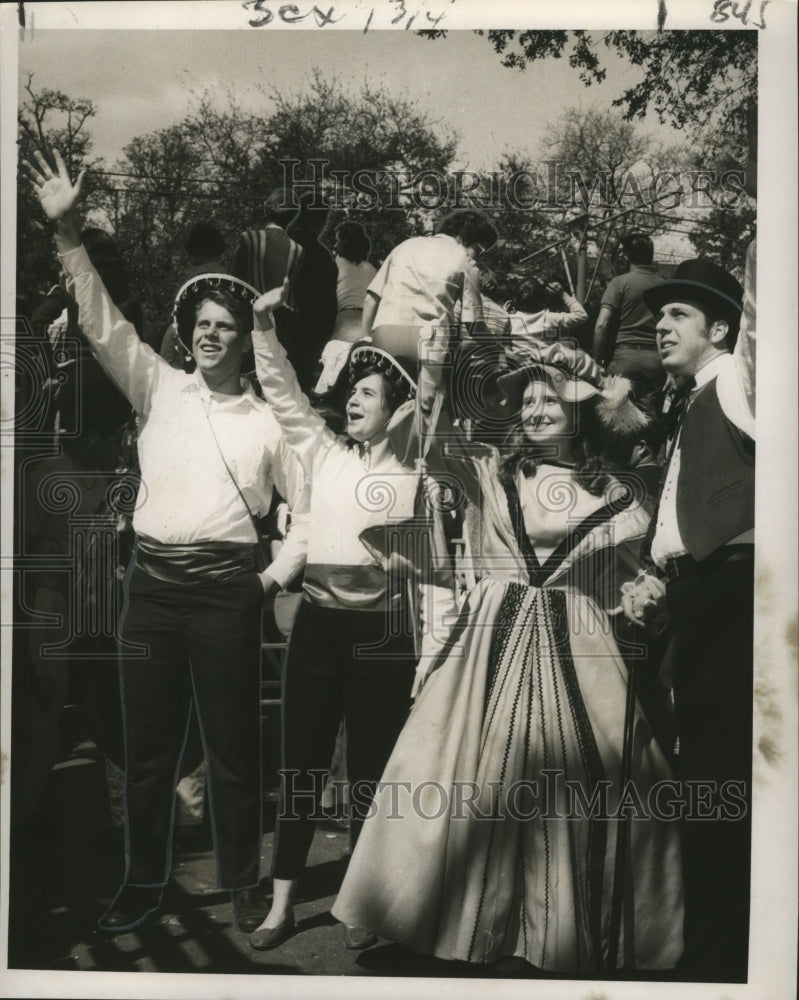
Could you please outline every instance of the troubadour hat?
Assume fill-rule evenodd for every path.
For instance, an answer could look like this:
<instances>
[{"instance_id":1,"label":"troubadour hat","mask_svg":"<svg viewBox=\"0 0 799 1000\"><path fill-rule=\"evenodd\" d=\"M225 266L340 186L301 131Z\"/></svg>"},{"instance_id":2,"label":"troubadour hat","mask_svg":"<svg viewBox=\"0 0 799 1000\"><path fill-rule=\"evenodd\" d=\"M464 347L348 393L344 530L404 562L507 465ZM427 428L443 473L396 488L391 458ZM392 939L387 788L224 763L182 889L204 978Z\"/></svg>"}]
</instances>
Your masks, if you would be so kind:
<instances>
[{"instance_id":1,"label":"troubadour hat","mask_svg":"<svg viewBox=\"0 0 799 1000\"><path fill-rule=\"evenodd\" d=\"M245 282L231 275L218 273L205 273L190 278L177 292L173 309L173 323L182 342L191 351L197 304L210 292L222 292L230 299L235 313L247 316L246 328L248 332L252 329L252 305L259 296L257 289Z\"/></svg>"},{"instance_id":2,"label":"troubadour hat","mask_svg":"<svg viewBox=\"0 0 799 1000\"><path fill-rule=\"evenodd\" d=\"M416 395L418 372L418 363L412 359L400 356L394 356L384 350L369 343L355 345L350 353L348 364L350 376L356 371L356 366L365 363L375 365L383 375L403 391L407 398L412 398Z\"/></svg>"}]
</instances>

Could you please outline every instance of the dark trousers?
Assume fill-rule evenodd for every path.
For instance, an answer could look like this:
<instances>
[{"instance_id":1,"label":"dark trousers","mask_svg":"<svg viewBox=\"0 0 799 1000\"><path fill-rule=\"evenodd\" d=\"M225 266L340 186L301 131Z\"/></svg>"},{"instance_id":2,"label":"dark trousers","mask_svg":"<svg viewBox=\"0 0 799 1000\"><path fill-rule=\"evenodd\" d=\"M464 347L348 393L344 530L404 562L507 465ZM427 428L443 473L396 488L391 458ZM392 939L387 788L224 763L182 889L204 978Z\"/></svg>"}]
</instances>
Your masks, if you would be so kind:
<instances>
[{"instance_id":1,"label":"dark trousers","mask_svg":"<svg viewBox=\"0 0 799 1000\"><path fill-rule=\"evenodd\" d=\"M122 615L121 637L130 655L132 644L142 644L148 652L141 659L127 654L122 661L121 676L126 766L126 883L145 886L164 885L169 877L176 788L194 700L208 771L208 795L219 886L229 890L253 886L258 883L261 837L260 716L260 633L264 589L254 571L224 582L183 585L162 582L135 567L129 578L126 604Z\"/></svg>"},{"instance_id":2,"label":"dark trousers","mask_svg":"<svg viewBox=\"0 0 799 1000\"><path fill-rule=\"evenodd\" d=\"M752 713L753 709L753 559L719 563L677 579L668 585L667 595L673 630L673 680L679 743L678 769L683 782L713 783L714 792L702 792L703 802L684 820L682 849L685 886L685 955L682 963L689 977L726 981L744 981L747 971L751 845ZM713 810L713 818L701 818Z\"/></svg>"},{"instance_id":3,"label":"dark trousers","mask_svg":"<svg viewBox=\"0 0 799 1000\"><path fill-rule=\"evenodd\" d=\"M351 836L354 845L373 796L374 790L409 712L411 690L416 660L413 641L406 628L391 629L388 617L382 613L322 608L303 600L292 631L283 682L283 742L281 792L272 873L275 878L296 879L302 873L313 838L313 816L319 804L324 774L329 768L341 719L345 719L348 779L351 787ZM378 644L376 649L357 648Z\"/></svg>"},{"instance_id":4,"label":"dark trousers","mask_svg":"<svg viewBox=\"0 0 799 1000\"><path fill-rule=\"evenodd\" d=\"M662 391L666 377L654 339L651 346L640 345L620 344L616 346L608 371L612 374L624 375L633 383L639 396L648 396Z\"/></svg>"}]
</instances>

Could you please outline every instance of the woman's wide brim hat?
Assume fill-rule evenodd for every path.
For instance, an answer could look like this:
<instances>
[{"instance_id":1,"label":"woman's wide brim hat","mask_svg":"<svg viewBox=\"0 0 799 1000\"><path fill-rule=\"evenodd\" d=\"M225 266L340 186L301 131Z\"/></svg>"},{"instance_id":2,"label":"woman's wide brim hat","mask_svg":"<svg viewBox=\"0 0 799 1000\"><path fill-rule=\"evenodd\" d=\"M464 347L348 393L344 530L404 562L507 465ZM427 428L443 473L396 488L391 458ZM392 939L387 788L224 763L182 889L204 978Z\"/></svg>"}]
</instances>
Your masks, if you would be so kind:
<instances>
[{"instance_id":1,"label":"woman's wide brim hat","mask_svg":"<svg viewBox=\"0 0 799 1000\"><path fill-rule=\"evenodd\" d=\"M601 388L603 372L599 365L583 351L557 343L544 346L540 349L519 350L505 354L509 370L497 377L497 386L510 410L515 411L520 409L525 388L531 381L546 380L562 400L572 403L578 403L598 395Z\"/></svg>"},{"instance_id":2,"label":"woman's wide brim hat","mask_svg":"<svg viewBox=\"0 0 799 1000\"><path fill-rule=\"evenodd\" d=\"M521 409L525 387L532 381L546 381L563 401L574 405L596 398L596 413L603 427L610 433L625 435L640 430L650 422L650 416L635 403L630 382L625 376L609 375L583 350L559 343L508 353L505 360L511 369L498 377L497 386L509 411L518 413Z\"/></svg>"},{"instance_id":3,"label":"woman's wide brim hat","mask_svg":"<svg viewBox=\"0 0 799 1000\"><path fill-rule=\"evenodd\" d=\"M729 321L736 332L742 309L743 288L731 274L718 265L706 259L698 258L684 261L678 266L673 277L650 287L643 292L643 300L649 310L656 316L666 304L679 301L697 302L712 313L716 313Z\"/></svg>"},{"instance_id":4,"label":"woman's wide brim hat","mask_svg":"<svg viewBox=\"0 0 799 1000\"><path fill-rule=\"evenodd\" d=\"M191 353L193 334L197 304L210 292L224 292L242 305L251 307L260 294L253 286L229 274L215 273L204 273L192 277L181 286L176 295L173 310L173 323L180 339Z\"/></svg>"}]
</instances>

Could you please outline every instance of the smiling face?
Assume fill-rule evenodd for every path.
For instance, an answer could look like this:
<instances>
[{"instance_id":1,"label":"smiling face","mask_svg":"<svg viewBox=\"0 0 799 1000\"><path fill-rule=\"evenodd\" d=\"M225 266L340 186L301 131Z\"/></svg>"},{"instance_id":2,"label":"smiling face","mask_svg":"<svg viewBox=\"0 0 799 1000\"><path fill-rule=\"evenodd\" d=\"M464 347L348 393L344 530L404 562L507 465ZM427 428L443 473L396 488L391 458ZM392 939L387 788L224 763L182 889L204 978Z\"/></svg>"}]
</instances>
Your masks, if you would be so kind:
<instances>
[{"instance_id":1,"label":"smiling face","mask_svg":"<svg viewBox=\"0 0 799 1000\"><path fill-rule=\"evenodd\" d=\"M358 380L352 389L346 405L347 425L347 432L351 438L360 443L367 441L377 442L385 437L385 429L391 414L386 397L383 375L372 373Z\"/></svg>"},{"instance_id":2,"label":"smiling face","mask_svg":"<svg viewBox=\"0 0 799 1000\"><path fill-rule=\"evenodd\" d=\"M696 304L689 302L675 302L664 305L658 316L656 326L657 344L663 367L669 374L675 376L692 377L712 358L725 350L725 340L729 324L720 320L709 322L706 313Z\"/></svg>"},{"instance_id":3,"label":"smiling face","mask_svg":"<svg viewBox=\"0 0 799 1000\"><path fill-rule=\"evenodd\" d=\"M216 391L227 392L240 390L240 373L242 356L251 346L250 335L241 330L234 315L222 305L211 300L205 300L198 306L192 338L192 354L197 364L198 370L210 388Z\"/></svg>"},{"instance_id":4,"label":"smiling face","mask_svg":"<svg viewBox=\"0 0 799 1000\"><path fill-rule=\"evenodd\" d=\"M576 427L576 406L563 400L548 381L531 381L524 390L520 415L521 426L526 439L533 444L543 444L558 443L562 451L571 449Z\"/></svg>"}]
</instances>

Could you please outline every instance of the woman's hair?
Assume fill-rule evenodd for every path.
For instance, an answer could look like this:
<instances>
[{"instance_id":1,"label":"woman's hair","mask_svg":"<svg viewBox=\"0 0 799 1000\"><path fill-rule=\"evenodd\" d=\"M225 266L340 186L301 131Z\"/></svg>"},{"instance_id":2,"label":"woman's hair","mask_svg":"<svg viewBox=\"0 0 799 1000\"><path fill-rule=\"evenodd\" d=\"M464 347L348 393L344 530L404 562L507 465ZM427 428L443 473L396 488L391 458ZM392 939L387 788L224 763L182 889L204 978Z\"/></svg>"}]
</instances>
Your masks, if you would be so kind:
<instances>
[{"instance_id":1,"label":"woman's hair","mask_svg":"<svg viewBox=\"0 0 799 1000\"><path fill-rule=\"evenodd\" d=\"M411 388L409 384L394 368L383 365L370 359L356 359L350 366L350 372L348 385L350 392L359 381L373 374L381 374L384 388L384 398L390 414L394 413L397 408L411 396Z\"/></svg>"},{"instance_id":2,"label":"woman's hair","mask_svg":"<svg viewBox=\"0 0 799 1000\"><path fill-rule=\"evenodd\" d=\"M487 216L480 212L467 209L456 209L444 217L435 227L435 233L440 233L459 238L464 246L479 244L485 249L489 249L497 242L499 234L496 228Z\"/></svg>"},{"instance_id":3,"label":"woman's hair","mask_svg":"<svg viewBox=\"0 0 799 1000\"><path fill-rule=\"evenodd\" d=\"M363 225L355 221L345 220L335 230L339 243L338 253L345 259L356 264L368 259L371 248L371 241Z\"/></svg>"},{"instance_id":4,"label":"woman's hair","mask_svg":"<svg viewBox=\"0 0 799 1000\"><path fill-rule=\"evenodd\" d=\"M207 302L212 302L226 309L236 319L237 329L242 335L250 333L253 323L252 305L221 289L211 289L199 296L194 308L194 315L195 319L203 305Z\"/></svg>"},{"instance_id":5,"label":"woman's hair","mask_svg":"<svg viewBox=\"0 0 799 1000\"><path fill-rule=\"evenodd\" d=\"M602 460L604 445L602 427L595 409L596 396L578 403L563 402L567 406L572 406L576 409L574 450L575 460L575 479L580 486L595 496L602 496L611 478ZM500 449L499 475L504 483L513 483L519 471L526 476L533 476L544 458L537 454L518 420Z\"/></svg>"}]
</instances>

